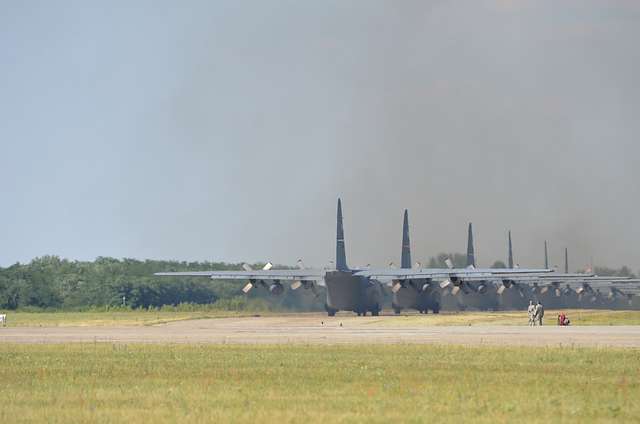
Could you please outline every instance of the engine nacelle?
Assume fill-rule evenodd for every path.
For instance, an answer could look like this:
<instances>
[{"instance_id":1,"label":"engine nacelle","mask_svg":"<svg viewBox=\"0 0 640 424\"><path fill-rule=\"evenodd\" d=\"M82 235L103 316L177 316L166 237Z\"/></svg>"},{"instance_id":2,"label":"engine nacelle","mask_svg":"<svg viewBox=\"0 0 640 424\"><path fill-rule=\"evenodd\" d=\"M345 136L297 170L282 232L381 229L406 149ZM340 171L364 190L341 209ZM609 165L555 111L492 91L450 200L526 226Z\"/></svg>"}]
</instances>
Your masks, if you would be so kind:
<instances>
[{"instance_id":1,"label":"engine nacelle","mask_svg":"<svg viewBox=\"0 0 640 424\"><path fill-rule=\"evenodd\" d=\"M487 285L484 283L480 283L477 287L477 293L481 294L485 294L487 290Z\"/></svg>"},{"instance_id":2,"label":"engine nacelle","mask_svg":"<svg viewBox=\"0 0 640 424\"><path fill-rule=\"evenodd\" d=\"M279 282L273 282L269 287L269 291L272 295L277 296L279 296L283 294L284 290L284 286Z\"/></svg>"}]
</instances>

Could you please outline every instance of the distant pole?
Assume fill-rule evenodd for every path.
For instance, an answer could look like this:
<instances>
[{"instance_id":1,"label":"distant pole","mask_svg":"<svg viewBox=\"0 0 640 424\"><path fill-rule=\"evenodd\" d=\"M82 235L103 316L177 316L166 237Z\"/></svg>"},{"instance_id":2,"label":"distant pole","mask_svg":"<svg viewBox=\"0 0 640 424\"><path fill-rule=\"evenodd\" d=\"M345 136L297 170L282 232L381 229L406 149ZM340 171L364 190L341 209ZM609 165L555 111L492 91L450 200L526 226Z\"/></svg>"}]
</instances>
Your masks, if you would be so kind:
<instances>
[{"instance_id":1,"label":"distant pole","mask_svg":"<svg viewBox=\"0 0 640 424\"><path fill-rule=\"evenodd\" d=\"M569 272L568 255L568 250L569 249L565 248L565 273L567 273Z\"/></svg>"},{"instance_id":2,"label":"distant pole","mask_svg":"<svg viewBox=\"0 0 640 424\"><path fill-rule=\"evenodd\" d=\"M124 294L122 297L122 305L123 307L126 306L126 297Z\"/></svg>"}]
</instances>

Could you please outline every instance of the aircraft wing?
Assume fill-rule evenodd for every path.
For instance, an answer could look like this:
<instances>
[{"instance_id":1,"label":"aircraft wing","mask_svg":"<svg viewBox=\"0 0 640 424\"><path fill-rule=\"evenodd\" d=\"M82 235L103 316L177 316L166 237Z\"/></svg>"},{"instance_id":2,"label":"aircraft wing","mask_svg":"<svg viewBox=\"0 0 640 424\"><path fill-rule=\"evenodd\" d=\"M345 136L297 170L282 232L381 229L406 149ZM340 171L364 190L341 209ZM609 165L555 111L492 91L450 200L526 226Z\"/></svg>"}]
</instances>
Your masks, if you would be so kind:
<instances>
[{"instance_id":1,"label":"aircraft wing","mask_svg":"<svg viewBox=\"0 0 640 424\"><path fill-rule=\"evenodd\" d=\"M531 281L542 282L540 281L549 282L577 281L589 280L593 278L593 274L559 274L549 273L551 274L531 275L505 274L501 274L496 277L499 279L505 280L505 279L524 282Z\"/></svg>"},{"instance_id":2,"label":"aircraft wing","mask_svg":"<svg viewBox=\"0 0 640 424\"><path fill-rule=\"evenodd\" d=\"M202 271L180 272L162 272L154 273L154 275L159 276L188 277L207 277L211 279L234 280L232 279L247 280L266 280L273 281L277 280L296 281L314 281L319 282L323 280L326 273L326 270L314 269L292 269L290 270L263 270L241 271Z\"/></svg>"},{"instance_id":3,"label":"aircraft wing","mask_svg":"<svg viewBox=\"0 0 640 424\"><path fill-rule=\"evenodd\" d=\"M503 269L461 268L444 268L438 269L432 268L418 269L401 268L397 269L370 269L358 271L353 275L375 279L388 280L436 279L441 278L478 279L487 279L499 277L503 274L512 275L526 275L533 276L548 273L554 271L549 269L527 269L523 268L511 269L507 268Z\"/></svg>"}]
</instances>

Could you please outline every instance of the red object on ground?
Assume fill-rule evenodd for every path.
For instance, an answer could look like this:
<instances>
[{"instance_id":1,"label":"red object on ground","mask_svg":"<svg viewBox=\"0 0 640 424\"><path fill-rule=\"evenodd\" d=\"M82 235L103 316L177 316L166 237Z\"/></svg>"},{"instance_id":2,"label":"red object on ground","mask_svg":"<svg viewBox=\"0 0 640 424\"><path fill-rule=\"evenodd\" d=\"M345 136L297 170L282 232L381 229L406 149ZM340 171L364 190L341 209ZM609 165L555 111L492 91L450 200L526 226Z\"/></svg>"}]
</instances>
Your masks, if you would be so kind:
<instances>
[{"instance_id":1,"label":"red object on ground","mask_svg":"<svg viewBox=\"0 0 640 424\"><path fill-rule=\"evenodd\" d=\"M564 313L560 313L558 317L558 325L563 326L567 325L566 324L566 316Z\"/></svg>"}]
</instances>

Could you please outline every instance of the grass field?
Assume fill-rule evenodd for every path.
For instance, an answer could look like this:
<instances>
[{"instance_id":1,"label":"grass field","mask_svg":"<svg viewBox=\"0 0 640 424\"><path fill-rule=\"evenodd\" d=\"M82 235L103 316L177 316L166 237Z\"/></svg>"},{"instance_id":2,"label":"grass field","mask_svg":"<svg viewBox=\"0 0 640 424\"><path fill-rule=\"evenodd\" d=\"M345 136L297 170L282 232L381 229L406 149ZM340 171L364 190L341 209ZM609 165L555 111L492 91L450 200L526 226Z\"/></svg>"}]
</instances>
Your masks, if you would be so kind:
<instances>
[{"instance_id":1,"label":"grass field","mask_svg":"<svg viewBox=\"0 0 640 424\"><path fill-rule=\"evenodd\" d=\"M640 351L631 349L507 348L393 345L389 346L238 346L77 344L73 345L0 345L0 380L2 384L0 422L26 422L43 421L55 423L93 422L387 422L471 422L533 422L638 421L640 413Z\"/></svg>"},{"instance_id":2,"label":"grass field","mask_svg":"<svg viewBox=\"0 0 640 424\"><path fill-rule=\"evenodd\" d=\"M162 311L141 311L91 312L64 312L42 313L8 312L8 326L129 326L152 325L175 321L197 319L230 317L235 316L250 316L255 315L247 312L223 311L204 311L184 312ZM506 312L472 312L431 314L427 315L411 314L380 320L386 325L526 325L527 321L526 312L504 311ZM640 311L577 310L566 311L572 321L573 325L640 325ZM545 317L547 324L553 324L558 311L548 310ZM277 315L272 312L259 312L260 315ZM369 323L377 323L378 321L370 317ZM353 316L353 313L345 313L346 316Z\"/></svg>"},{"instance_id":3,"label":"grass field","mask_svg":"<svg viewBox=\"0 0 640 424\"><path fill-rule=\"evenodd\" d=\"M132 310L133 311L97 312L8 312L8 325L21 327L26 326L131 326L152 325L176 321L198 319L231 317L238 316L254 316L252 313L229 311L202 311L184 312ZM271 313L260 312L260 316Z\"/></svg>"}]
</instances>

